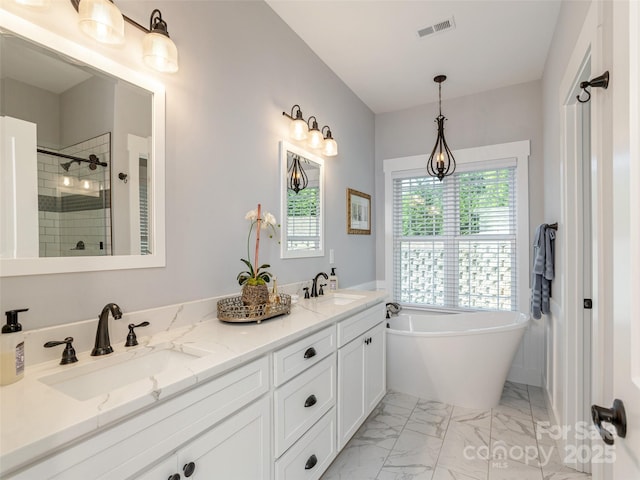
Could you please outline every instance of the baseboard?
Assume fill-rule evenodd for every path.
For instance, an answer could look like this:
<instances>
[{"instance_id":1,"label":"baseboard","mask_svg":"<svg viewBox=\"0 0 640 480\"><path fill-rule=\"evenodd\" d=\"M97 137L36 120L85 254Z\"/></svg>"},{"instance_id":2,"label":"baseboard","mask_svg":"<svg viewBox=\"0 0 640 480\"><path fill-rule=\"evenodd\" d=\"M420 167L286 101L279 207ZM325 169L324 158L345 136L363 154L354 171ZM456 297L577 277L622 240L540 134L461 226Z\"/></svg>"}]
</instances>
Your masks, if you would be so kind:
<instances>
[{"instance_id":1,"label":"baseboard","mask_svg":"<svg viewBox=\"0 0 640 480\"><path fill-rule=\"evenodd\" d=\"M530 385L538 387L542 387L542 375L540 371L532 369L528 369L516 366L512 366L510 370L508 375L507 380L512 382Z\"/></svg>"}]
</instances>

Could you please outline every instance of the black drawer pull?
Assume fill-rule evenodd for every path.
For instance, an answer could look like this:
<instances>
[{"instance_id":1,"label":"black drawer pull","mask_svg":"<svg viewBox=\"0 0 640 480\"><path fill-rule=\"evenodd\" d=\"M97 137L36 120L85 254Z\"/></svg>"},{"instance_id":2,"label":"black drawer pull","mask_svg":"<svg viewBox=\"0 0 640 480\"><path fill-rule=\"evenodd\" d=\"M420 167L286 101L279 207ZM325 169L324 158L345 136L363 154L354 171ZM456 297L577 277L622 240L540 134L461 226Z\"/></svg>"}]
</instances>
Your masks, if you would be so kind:
<instances>
[{"instance_id":1,"label":"black drawer pull","mask_svg":"<svg viewBox=\"0 0 640 480\"><path fill-rule=\"evenodd\" d=\"M309 470L313 468L314 468L317 463L317 458L315 454L312 454L307 461L305 465L305 470Z\"/></svg>"},{"instance_id":2,"label":"black drawer pull","mask_svg":"<svg viewBox=\"0 0 640 480\"><path fill-rule=\"evenodd\" d=\"M307 349L304 354L304 358L307 359L314 357L316 354L317 353L314 347L311 347Z\"/></svg>"},{"instance_id":3,"label":"black drawer pull","mask_svg":"<svg viewBox=\"0 0 640 480\"><path fill-rule=\"evenodd\" d=\"M189 462L189 463L184 465L183 470L186 477L190 477L195 471L195 463L193 462Z\"/></svg>"},{"instance_id":4,"label":"black drawer pull","mask_svg":"<svg viewBox=\"0 0 640 480\"><path fill-rule=\"evenodd\" d=\"M181 477L180 476L177 472L176 474L174 474L169 477L168 476L168 480L180 480Z\"/></svg>"},{"instance_id":5,"label":"black drawer pull","mask_svg":"<svg viewBox=\"0 0 640 480\"><path fill-rule=\"evenodd\" d=\"M317 402L316 396L312 394L305 400L304 407L307 408L312 406L316 404Z\"/></svg>"}]
</instances>

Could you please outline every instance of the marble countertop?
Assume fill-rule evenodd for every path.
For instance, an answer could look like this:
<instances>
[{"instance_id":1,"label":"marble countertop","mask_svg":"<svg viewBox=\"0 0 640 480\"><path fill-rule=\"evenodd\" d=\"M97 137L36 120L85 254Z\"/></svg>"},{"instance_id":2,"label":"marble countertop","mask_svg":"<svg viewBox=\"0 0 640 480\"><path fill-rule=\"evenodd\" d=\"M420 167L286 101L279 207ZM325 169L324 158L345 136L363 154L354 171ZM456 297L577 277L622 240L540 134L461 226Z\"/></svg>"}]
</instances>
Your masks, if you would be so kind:
<instances>
[{"instance_id":1,"label":"marble countertop","mask_svg":"<svg viewBox=\"0 0 640 480\"><path fill-rule=\"evenodd\" d=\"M347 290L342 292L360 297L345 305L336 305L325 297L319 299L301 300L293 306L290 314L255 323L222 323L212 313L179 322L170 322L167 328L145 337L142 328L138 332L139 346L127 348L112 341L114 353L107 356L91 357L89 351L78 353L78 363L62 366L55 359L27 367L24 378L15 384L0 387L0 475L26 465L57 451L81 437L94 434L104 427L252 360L383 301L385 292ZM62 372L72 373L74 369L99 369L130 357L145 355L160 349L172 349L200 356L185 365L167 369L158 374L84 400L71 397L45 383L47 378ZM132 314L123 324L136 317Z\"/></svg>"}]
</instances>

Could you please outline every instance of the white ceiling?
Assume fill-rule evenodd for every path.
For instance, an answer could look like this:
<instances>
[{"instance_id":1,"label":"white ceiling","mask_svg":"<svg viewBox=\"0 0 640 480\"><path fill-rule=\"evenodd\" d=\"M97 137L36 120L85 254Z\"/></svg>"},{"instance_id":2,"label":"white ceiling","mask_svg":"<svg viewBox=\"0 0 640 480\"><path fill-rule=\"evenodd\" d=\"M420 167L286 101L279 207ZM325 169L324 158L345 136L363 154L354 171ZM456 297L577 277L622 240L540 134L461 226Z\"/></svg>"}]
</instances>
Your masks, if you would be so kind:
<instances>
[{"instance_id":1,"label":"white ceiling","mask_svg":"<svg viewBox=\"0 0 640 480\"><path fill-rule=\"evenodd\" d=\"M442 99L452 98L540 79L560 8L560 0L507 0L497 1L475 0L412 0L344 0L340 1L318 0L265 0L271 7L355 93L375 113L393 111L437 101L438 89L432 78L441 73L448 77L442 88ZM454 16L455 29L421 38L417 34L418 30Z\"/></svg>"}]
</instances>

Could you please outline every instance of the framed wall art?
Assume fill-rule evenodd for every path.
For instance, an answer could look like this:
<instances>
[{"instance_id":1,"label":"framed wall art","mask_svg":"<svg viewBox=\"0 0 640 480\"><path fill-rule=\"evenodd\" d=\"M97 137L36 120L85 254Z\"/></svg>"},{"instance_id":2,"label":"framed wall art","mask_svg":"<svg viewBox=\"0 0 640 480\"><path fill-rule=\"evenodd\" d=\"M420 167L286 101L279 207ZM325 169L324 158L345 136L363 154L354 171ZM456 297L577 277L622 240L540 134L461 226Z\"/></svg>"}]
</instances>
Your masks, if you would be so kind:
<instances>
[{"instance_id":1,"label":"framed wall art","mask_svg":"<svg viewBox=\"0 0 640 480\"><path fill-rule=\"evenodd\" d=\"M353 189L347 188L347 234L358 234L371 235L371 196Z\"/></svg>"}]
</instances>

